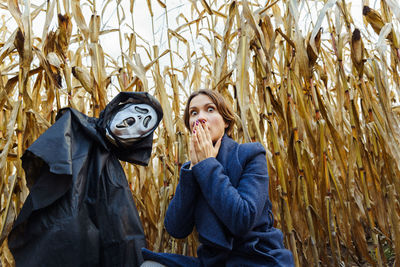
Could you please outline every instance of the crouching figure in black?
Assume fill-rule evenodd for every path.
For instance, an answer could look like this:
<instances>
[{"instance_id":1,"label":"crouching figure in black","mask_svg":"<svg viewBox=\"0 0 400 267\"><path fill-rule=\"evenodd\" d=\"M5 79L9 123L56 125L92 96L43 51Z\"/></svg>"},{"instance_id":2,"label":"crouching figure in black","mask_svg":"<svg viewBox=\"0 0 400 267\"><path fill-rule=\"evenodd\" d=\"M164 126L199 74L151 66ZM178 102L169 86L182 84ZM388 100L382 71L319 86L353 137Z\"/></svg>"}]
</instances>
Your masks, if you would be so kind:
<instances>
[{"instance_id":1,"label":"crouching figure in black","mask_svg":"<svg viewBox=\"0 0 400 267\"><path fill-rule=\"evenodd\" d=\"M148 164L152 149L153 133L162 118L163 114L160 103L148 93L122 92L113 99L100 114L100 118L89 117L71 108L63 109L58 113L56 123L51 127L30 146L22 157L22 162L30 192L9 236L9 247L18 266L139 266L143 261L141 250L145 245L145 237L139 216L125 174L118 160L126 161L144 166Z\"/></svg>"}]
</instances>

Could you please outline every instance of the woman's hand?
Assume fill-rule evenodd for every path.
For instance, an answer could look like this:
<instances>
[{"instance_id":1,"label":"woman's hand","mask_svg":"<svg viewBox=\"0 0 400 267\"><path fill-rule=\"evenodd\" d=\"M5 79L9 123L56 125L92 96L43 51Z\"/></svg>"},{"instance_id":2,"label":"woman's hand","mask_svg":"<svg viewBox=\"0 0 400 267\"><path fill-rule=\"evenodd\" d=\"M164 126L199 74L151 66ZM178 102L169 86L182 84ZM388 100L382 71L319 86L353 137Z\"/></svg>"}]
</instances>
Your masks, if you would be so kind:
<instances>
[{"instance_id":1,"label":"woman's hand","mask_svg":"<svg viewBox=\"0 0 400 267\"><path fill-rule=\"evenodd\" d=\"M191 166L193 166L199 162L207 158L212 157L217 157L219 150L221 144L222 136L218 139L214 146L208 129L207 122L203 122L198 122L194 125L193 130L190 147Z\"/></svg>"},{"instance_id":2,"label":"woman's hand","mask_svg":"<svg viewBox=\"0 0 400 267\"><path fill-rule=\"evenodd\" d=\"M194 133L190 139L190 141L189 154L191 163L190 168L191 169L194 165L198 163L198 161L194 146Z\"/></svg>"}]
</instances>

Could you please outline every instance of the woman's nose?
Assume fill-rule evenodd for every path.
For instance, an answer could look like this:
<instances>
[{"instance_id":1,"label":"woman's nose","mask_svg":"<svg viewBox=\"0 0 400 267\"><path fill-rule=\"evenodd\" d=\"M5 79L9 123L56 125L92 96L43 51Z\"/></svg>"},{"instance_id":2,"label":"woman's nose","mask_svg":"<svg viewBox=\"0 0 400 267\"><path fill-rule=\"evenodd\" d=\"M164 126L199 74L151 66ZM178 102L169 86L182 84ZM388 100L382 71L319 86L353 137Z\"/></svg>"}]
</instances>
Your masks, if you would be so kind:
<instances>
[{"instance_id":1,"label":"woman's nose","mask_svg":"<svg viewBox=\"0 0 400 267\"><path fill-rule=\"evenodd\" d=\"M207 117L205 113L206 112L200 112L198 115L197 120L200 122L205 122L207 121Z\"/></svg>"}]
</instances>

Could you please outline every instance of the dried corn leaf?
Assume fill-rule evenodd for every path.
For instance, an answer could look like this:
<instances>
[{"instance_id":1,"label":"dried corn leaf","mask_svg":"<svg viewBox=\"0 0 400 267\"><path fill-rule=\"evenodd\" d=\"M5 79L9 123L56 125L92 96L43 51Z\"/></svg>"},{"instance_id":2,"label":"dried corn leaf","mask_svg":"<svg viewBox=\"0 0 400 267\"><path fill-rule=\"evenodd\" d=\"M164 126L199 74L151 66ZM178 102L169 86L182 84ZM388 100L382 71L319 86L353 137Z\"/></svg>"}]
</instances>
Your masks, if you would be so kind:
<instances>
[{"instance_id":1,"label":"dried corn leaf","mask_svg":"<svg viewBox=\"0 0 400 267\"><path fill-rule=\"evenodd\" d=\"M88 40L89 34L89 29L87 25L80 6L80 0L72 0L71 4L72 14L75 21L80 31L83 33L85 40Z\"/></svg>"},{"instance_id":2,"label":"dried corn leaf","mask_svg":"<svg viewBox=\"0 0 400 267\"><path fill-rule=\"evenodd\" d=\"M12 112L8 121L7 126L6 138L6 142L0 154L0 163L1 177L4 177L4 173L2 173L5 169L6 162L7 156L11 147L13 141L13 137L14 127L15 126L18 112L21 102L19 101L14 103L13 107Z\"/></svg>"},{"instance_id":3,"label":"dried corn leaf","mask_svg":"<svg viewBox=\"0 0 400 267\"><path fill-rule=\"evenodd\" d=\"M210 7L206 0L201 0L201 3L206 11L207 11L208 14L211 15L213 14L213 12Z\"/></svg>"},{"instance_id":4,"label":"dried corn leaf","mask_svg":"<svg viewBox=\"0 0 400 267\"><path fill-rule=\"evenodd\" d=\"M164 85L164 81L161 75L157 72L153 72L153 76L155 80L156 90L156 95L157 95L165 114L173 114L172 111L171 105L169 101L169 98L166 92ZM168 134L169 138L173 141L175 140L174 128L173 123L172 116L168 115L163 117L163 122Z\"/></svg>"},{"instance_id":5,"label":"dried corn leaf","mask_svg":"<svg viewBox=\"0 0 400 267\"><path fill-rule=\"evenodd\" d=\"M138 63L139 61L139 65L134 64L130 58L125 54L123 54L124 57L130 67L140 80L143 84L145 92L146 91L148 91L148 82L146 76L146 70L143 65L142 65L140 60L135 62ZM137 54L134 55L135 59L140 59L139 55Z\"/></svg>"},{"instance_id":6,"label":"dried corn leaf","mask_svg":"<svg viewBox=\"0 0 400 267\"><path fill-rule=\"evenodd\" d=\"M15 174L13 176L9 178L10 184L9 188L11 189L7 192L8 197L7 201L5 205L5 208L3 216L2 224L0 230L0 244L3 244L4 241L7 237L11 230L16 217L16 214L15 209L12 203L12 194L14 190L17 178Z\"/></svg>"},{"instance_id":7,"label":"dried corn leaf","mask_svg":"<svg viewBox=\"0 0 400 267\"><path fill-rule=\"evenodd\" d=\"M310 38L310 45L316 55L319 51L316 46L315 39L317 35L320 31L323 20L325 18L326 14L330 8L331 8L336 4L337 0L329 0L331 1L327 2L319 13L317 21L312 31Z\"/></svg>"},{"instance_id":8,"label":"dried corn leaf","mask_svg":"<svg viewBox=\"0 0 400 267\"><path fill-rule=\"evenodd\" d=\"M22 20L22 14L19 8L19 5L17 0L8 0L8 9L11 14L15 20L18 26L21 30L24 30L24 26Z\"/></svg>"},{"instance_id":9,"label":"dried corn leaf","mask_svg":"<svg viewBox=\"0 0 400 267\"><path fill-rule=\"evenodd\" d=\"M54 1L48 1L47 4L46 13L46 17L43 29L42 36L42 41L43 43L46 38L47 33L48 34L51 21L52 21L54 15L55 3L56 5L56 0L52 0Z\"/></svg>"}]
</instances>

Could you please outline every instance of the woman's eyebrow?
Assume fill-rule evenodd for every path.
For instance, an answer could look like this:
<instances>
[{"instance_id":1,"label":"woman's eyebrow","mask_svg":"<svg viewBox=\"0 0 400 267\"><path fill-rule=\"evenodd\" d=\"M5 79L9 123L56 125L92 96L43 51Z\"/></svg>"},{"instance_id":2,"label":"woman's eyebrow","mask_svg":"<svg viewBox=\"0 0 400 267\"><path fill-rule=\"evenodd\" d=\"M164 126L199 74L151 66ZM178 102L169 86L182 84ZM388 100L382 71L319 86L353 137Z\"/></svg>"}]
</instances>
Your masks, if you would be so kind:
<instances>
[{"instance_id":1,"label":"woman's eyebrow","mask_svg":"<svg viewBox=\"0 0 400 267\"><path fill-rule=\"evenodd\" d=\"M201 106L205 106L214 105L214 106L216 105L212 102L208 102L210 103L206 103L203 105ZM189 110L193 109L197 109L199 107L195 106L191 106L190 105Z\"/></svg>"},{"instance_id":2,"label":"woman's eyebrow","mask_svg":"<svg viewBox=\"0 0 400 267\"><path fill-rule=\"evenodd\" d=\"M204 106L214 105L214 106L216 105L212 102L208 103L207 102Z\"/></svg>"}]
</instances>

